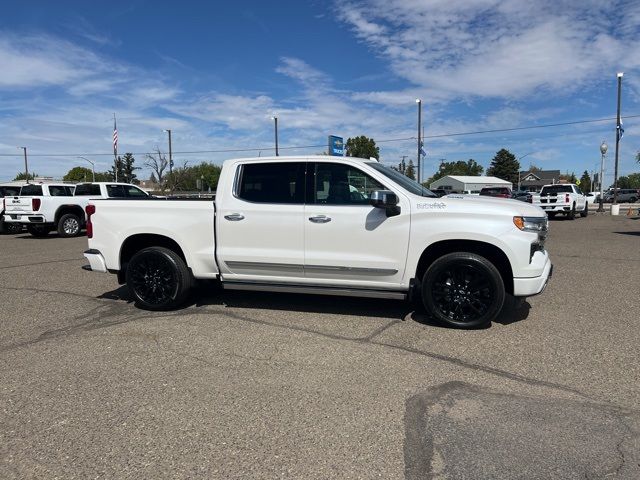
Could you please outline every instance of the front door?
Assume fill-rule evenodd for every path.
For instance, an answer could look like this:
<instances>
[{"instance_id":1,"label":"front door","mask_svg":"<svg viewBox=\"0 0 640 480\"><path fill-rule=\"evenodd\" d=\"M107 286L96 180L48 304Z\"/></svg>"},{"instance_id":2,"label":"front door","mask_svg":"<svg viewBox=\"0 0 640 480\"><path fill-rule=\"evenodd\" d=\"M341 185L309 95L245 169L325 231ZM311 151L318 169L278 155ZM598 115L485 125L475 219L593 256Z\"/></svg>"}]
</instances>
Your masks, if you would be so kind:
<instances>
[{"instance_id":1,"label":"front door","mask_svg":"<svg viewBox=\"0 0 640 480\"><path fill-rule=\"evenodd\" d=\"M397 216L387 217L385 210L369 205L369 196L372 191L389 189L379 180L357 167L343 163L318 162L307 164L307 202L304 215L305 259L305 278L313 283L370 288L399 288L404 274L410 231L410 212L408 199L402 193L394 192L399 196L401 213Z\"/></svg>"},{"instance_id":2,"label":"front door","mask_svg":"<svg viewBox=\"0 0 640 480\"><path fill-rule=\"evenodd\" d=\"M223 279L241 281L287 281L303 279L304 241L304 216L305 162L281 161L263 162L238 164L233 191L226 191L220 197L216 219L217 255Z\"/></svg>"}]
</instances>

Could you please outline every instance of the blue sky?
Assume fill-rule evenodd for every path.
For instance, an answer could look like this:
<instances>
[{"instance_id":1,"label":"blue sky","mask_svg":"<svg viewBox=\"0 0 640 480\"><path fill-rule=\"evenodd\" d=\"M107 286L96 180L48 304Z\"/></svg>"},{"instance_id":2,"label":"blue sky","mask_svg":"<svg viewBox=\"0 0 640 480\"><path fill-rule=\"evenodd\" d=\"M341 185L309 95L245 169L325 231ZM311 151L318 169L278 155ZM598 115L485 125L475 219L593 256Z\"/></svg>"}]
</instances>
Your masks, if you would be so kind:
<instances>
[{"instance_id":1,"label":"blue sky","mask_svg":"<svg viewBox=\"0 0 640 480\"><path fill-rule=\"evenodd\" d=\"M416 98L422 98L425 136L522 127L616 117L616 72L624 71L622 109L625 133L620 150L620 175L640 171L634 157L640 146L640 105L640 1L394 0L275 2L239 0L232 2L113 1L109 2L33 1L4 5L0 29L0 180L10 179L24 167L19 146L28 146L31 170L43 175L61 176L74 166L86 164L77 154L96 160L99 171L110 167L112 114L118 115L119 152L135 151L138 165L143 166L144 154L157 147L167 150L165 129L172 128L174 160L179 164L273 153L273 115L278 115L281 154L320 154L329 134L348 136L366 135L378 140L383 162L396 165L403 154L415 160L416 140L385 141L416 136ZM425 179L436 170L441 158L448 161L474 159L486 167L499 148L506 148L522 159L522 164L577 172L599 169L599 144L604 138L610 146L606 168L608 180L613 176L615 120L558 127L426 139ZM257 148L246 152L179 153ZM147 178L150 172L143 168L138 177Z\"/></svg>"}]
</instances>

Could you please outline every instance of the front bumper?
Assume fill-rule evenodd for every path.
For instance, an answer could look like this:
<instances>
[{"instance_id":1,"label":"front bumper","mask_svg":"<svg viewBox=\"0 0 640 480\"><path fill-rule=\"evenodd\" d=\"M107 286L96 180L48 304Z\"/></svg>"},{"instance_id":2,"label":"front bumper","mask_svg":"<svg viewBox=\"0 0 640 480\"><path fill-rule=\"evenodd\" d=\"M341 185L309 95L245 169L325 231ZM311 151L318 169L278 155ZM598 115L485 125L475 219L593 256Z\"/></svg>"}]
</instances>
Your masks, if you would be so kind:
<instances>
[{"instance_id":1,"label":"front bumper","mask_svg":"<svg viewBox=\"0 0 640 480\"><path fill-rule=\"evenodd\" d=\"M522 278L514 278L514 296L519 296L526 297L536 295L542 293L546 287L547 284L552 275L553 266L548 256L545 254L545 261L541 276Z\"/></svg>"},{"instance_id":2,"label":"front bumper","mask_svg":"<svg viewBox=\"0 0 640 480\"><path fill-rule=\"evenodd\" d=\"M101 253L97 250L93 249L88 249L83 254L88 261L89 261L89 265L84 266L83 269L87 270L100 272L105 273L107 272L107 269L105 261Z\"/></svg>"}]
</instances>

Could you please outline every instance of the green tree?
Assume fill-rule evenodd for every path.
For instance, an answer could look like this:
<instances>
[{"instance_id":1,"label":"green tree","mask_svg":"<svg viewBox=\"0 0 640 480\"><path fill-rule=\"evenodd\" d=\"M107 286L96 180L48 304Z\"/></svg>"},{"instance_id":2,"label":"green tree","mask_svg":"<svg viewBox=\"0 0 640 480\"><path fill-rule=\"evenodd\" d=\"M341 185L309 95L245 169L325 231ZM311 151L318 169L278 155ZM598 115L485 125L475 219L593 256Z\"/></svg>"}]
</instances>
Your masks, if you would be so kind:
<instances>
[{"instance_id":1,"label":"green tree","mask_svg":"<svg viewBox=\"0 0 640 480\"><path fill-rule=\"evenodd\" d=\"M438 179L448 175L453 175L476 176L482 175L484 168L472 159L467 160L469 161L456 161L448 162L442 161L438 171L430 178L425 183L427 186Z\"/></svg>"},{"instance_id":2,"label":"green tree","mask_svg":"<svg viewBox=\"0 0 640 480\"><path fill-rule=\"evenodd\" d=\"M520 165L515 156L505 148L499 150L492 160L490 166L487 171L487 175L496 177L510 182L514 184L517 184Z\"/></svg>"},{"instance_id":3,"label":"green tree","mask_svg":"<svg viewBox=\"0 0 640 480\"><path fill-rule=\"evenodd\" d=\"M640 188L640 173L634 173L627 176L622 176L618 178L618 188Z\"/></svg>"},{"instance_id":4,"label":"green tree","mask_svg":"<svg viewBox=\"0 0 640 480\"><path fill-rule=\"evenodd\" d=\"M415 167L412 160L409 160L409 162L404 173L408 178L415 180L416 179L415 172L416 174Z\"/></svg>"},{"instance_id":5,"label":"green tree","mask_svg":"<svg viewBox=\"0 0 640 480\"><path fill-rule=\"evenodd\" d=\"M80 166L76 166L71 169L64 175L63 179L64 181L77 183L82 182L91 182L93 179L93 173L91 169L84 167Z\"/></svg>"},{"instance_id":6,"label":"green tree","mask_svg":"<svg viewBox=\"0 0 640 480\"><path fill-rule=\"evenodd\" d=\"M134 167L135 159L131 153L125 153L124 157L119 158L122 170L122 177L119 171L119 181L122 182L134 184L138 184L140 183L135 173L134 174L135 170L139 170L139 167Z\"/></svg>"},{"instance_id":7,"label":"green tree","mask_svg":"<svg viewBox=\"0 0 640 480\"><path fill-rule=\"evenodd\" d=\"M359 136L354 138L348 138L346 144L346 155L351 157L366 158L364 159L374 158L379 159L379 147L377 147L374 140L365 136Z\"/></svg>"},{"instance_id":8,"label":"green tree","mask_svg":"<svg viewBox=\"0 0 640 480\"><path fill-rule=\"evenodd\" d=\"M37 173L33 172L34 173L30 173L29 172L28 177L25 172L19 172L14 179L14 181L25 180L33 180L38 176Z\"/></svg>"},{"instance_id":9,"label":"green tree","mask_svg":"<svg viewBox=\"0 0 640 480\"><path fill-rule=\"evenodd\" d=\"M204 162L194 166L189 166L186 161L179 167L174 167L172 173L165 176L167 184L172 185L174 190L179 191L200 191L199 187L200 181L203 181L202 190L207 191L210 187L212 191L216 190L221 170L221 167L210 163Z\"/></svg>"},{"instance_id":10,"label":"green tree","mask_svg":"<svg viewBox=\"0 0 640 480\"><path fill-rule=\"evenodd\" d=\"M580 179L580 189L584 192L588 192L592 191L592 180L588 172L588 171L585 170L582 175Z\"/></svg>"}]
</instances>

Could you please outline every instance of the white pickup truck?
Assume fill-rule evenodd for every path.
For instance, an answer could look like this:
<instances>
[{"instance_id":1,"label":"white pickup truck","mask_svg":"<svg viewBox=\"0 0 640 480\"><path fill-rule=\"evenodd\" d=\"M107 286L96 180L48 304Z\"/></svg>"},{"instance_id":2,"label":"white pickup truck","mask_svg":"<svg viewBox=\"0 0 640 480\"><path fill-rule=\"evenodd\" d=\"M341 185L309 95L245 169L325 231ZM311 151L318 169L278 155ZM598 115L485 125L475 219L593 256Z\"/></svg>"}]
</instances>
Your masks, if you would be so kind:
<instances>
[{"instance_id":1,"label":"white pickup truck","mask_svg":"<svg viewBox=\"0 0 640 480\"><path fill-rule=\"evenodd\" d=\"M3 216L4 216L5 204L4 197L12 197L19 196L22 186L26 185L26 181L14 181L8 183L0 184L0 234L9 233L19 233L22 228L22 225L10 223L5 224Z\"/></svg>"},{"instance_id":2,"label":"white pickup truck","mask_svg":"<svg viewBox=\"0 0 640 480\"><path fill-rule=\"evenodd\" d=\"M5 204L4 221L8 224L12 223L26 225L28 232L37 237L47 236L52 230L56 229L61 237L71 237L79 235L86 221L84 210L89 201L98 198L147 198L148 194L134 185L112 182L98 182L96 183L84 183L76 185L66 184L30 184L23 187L19 197L5 198Z\"/></svg>"},{"instance_id":3,"label":"white pickup truck","mask_svg":"<svg viewBox=\"0 0 640 480\"><path fill-rule=\"evenodd\" d=\"M573 220L578 212L582 218L588 216L588 201L586 196L576 184L554 184L542 186L540 194L532 194L532 204L541 207L547 214L552 219L556 214L561 213Z\"/></svg>"},{"instance_id":4,"label":"white pickup truck","mask_svg":"<svg viewBox=\"0 0 640 480\"><path fill-rule=\"evenodd\" d=\"M172 309L184 302L195 279L218 279L225 289L256 290L403 299L420 296L427 310L438 320L457 327L475 327L492 321L501 312L506 295L529 296L542 292L553 269L544 245L547 233L547 217L541 209L519 201L462 195L438 198L422 186L377 161L345 157L308 156L235 159L224 162L215 200L92 201L87 207L88 270L115 273L120 283L126 283L138 307L154 310Z\"/></svg>"}]
</instances>

